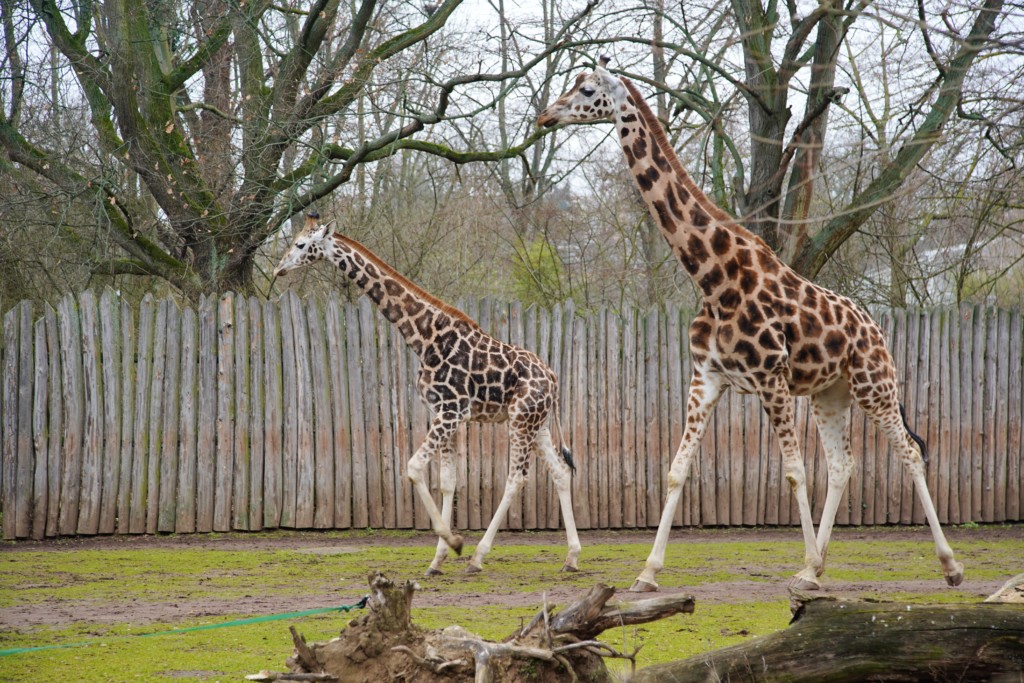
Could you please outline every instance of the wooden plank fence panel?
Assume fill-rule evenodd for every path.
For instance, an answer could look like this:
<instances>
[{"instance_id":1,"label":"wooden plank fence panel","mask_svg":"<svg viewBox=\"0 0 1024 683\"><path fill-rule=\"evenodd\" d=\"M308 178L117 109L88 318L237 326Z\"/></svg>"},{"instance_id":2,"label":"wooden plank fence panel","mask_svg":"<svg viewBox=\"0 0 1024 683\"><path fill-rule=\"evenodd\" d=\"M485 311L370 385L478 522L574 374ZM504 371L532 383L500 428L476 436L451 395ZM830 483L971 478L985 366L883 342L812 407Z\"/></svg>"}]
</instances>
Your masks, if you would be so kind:
<instances>
[{"instance_id":1,"label":"wooden plank fence panel","mask_svg":"<svg viewBox=\"0 0 1024 683\"><path fill-rule=\"evenodd\" d=\"M311 298L307 304L308 337L309 341L312 386L311 390L314 424L314 503L313 526L318 529L334 527L335 495L335 477L334 468L336 460L332 427L333 416L329 362L324 333L326 325L322 308L316 299Z\"/></svg>"},{"instance_id":2,"label":"wooden plank fence panel","mask_svg":"<svg viewBox=\"0 0 1024 683\"><path fill-rule=\"evenodd\" d=\"M641 399L639 389L637 351L637 312L633 310L623 311L621 346L621 404L619 409L621 429L621 438L617 445L624 457L624 463L620 490L622 494L624 511L622 522L623 526L632 527L636 526L638 514L638 498L644 501L642 506L646 511L646 502L642 487L646 485L645 466L647 449L638 447L637 440L643 438L643 430L637 421L638 413L637 406Z\"/></svg>"},{"instance_id":3,"label":"wooden plank fence panel","mask_svg":"<svg viewBox=\"0 0 1024 683\"><path fill-rule=\"evenodd\" d=\"M217 358L217 298L202 296L197 309L198 321L198 403L196 455L197 464L196 481L196 531L207 532L214 530L216 472L216 444L218 367Z\"/></svg>"},{"instance_id":4,"label":"wooden plank fence panel","mask_svg":"<svg viewBox=\"0 0 1024 683\"><path fill-rule=\"evenodd\" d=\"M178 497L179 444L180 408L181 328L180 311L172 300L167 300L164 397L162 402L163 406L163 420L159 467L157 531L166 532L174 531L176 519L176 504Z\"/></svg>"},{"instance_id":5,"label":"wooden plank fence panel","mask_svg":"<svg viewBox=\"0 0 1024 683\"><path fill-rule=\"evenodd\" d=\"M251 402L250 398L251 384L250 372L249 311L248 303L244 295L238 295L233 300L234 314L234 400L232 484L232 528L239 530L248 530L250 517L251 459L249 434Z\"/></svg>"},{"instance_id":6,"label":"wooden plank fence panel","mask_svg":"<svg viewBox=\"0 0 1024 683\"><path fill-rule=\"evenodd\" d=\"M380 464L383 513L382 524L384 528L396 528L397 481L395 475L400 469L396 462L396 450L394 444L394 388L392 379L393 369L390 360L390 347L393 328L383 315L374 315L378 343L377 347L378 395L380 422L380 442L378 459Z\"/></svg>"},{"instance_id":7,"label":"wooden plank fence panel","mask_svg":"<svg viewBox=\"0 0 1024 683\"><path fill-rule=\"evenodd\" d=\"M248 298L250 368L249 373L250 386L249 439L250 472L249 479L249 509L248 530L259 530L263 528L263 512L265 440L264 418L265 412L264 366L264 331L263 308L259 300L254 296Z\"/></svg>"},{"instance_id":8,"label":"wooden plank fence panel","mask_svg":"<svg viewBox=\"0 0 1024 683\"><path fill-rule=\"evenodd\" d=\"M354 528L366 528L369 524L369 513L367 505L367 456L363 416L365 415L362 364L363 357L360 342L362 338L359 322L359 311L354 305L346 305L345 310L346 327L350 343L347 350L349 401L351 413L352 473L352 496L353 524Z\"/></svg>"},{"instance_id":9,"label":"wooden plank fence panel","mask_svg":"<svg viewBox=\"0 0 1024 683\"><path fill-rule=\"evenodd\" d=\"M666 407L668 434L666 449L648 464L647 477L656 478L658 482L664 481L681 441L685 416L685 399L683 358L688 356L685 330L679 309L668 309L665 326L666 351L661 361L667 369L667 386ZM695 495L693 469L687 473L686 486L674 518L675 524L694 525L692 510ZM660 523L662 492L659 487L656 492L652 491L646 494L657 498L645 500L648 526L656 526Z\"/></svg>"},{"instance_id":10,"label":"wooden plank fence panel","mask_svg":"<svg viewBox=\"0 0 1024 683\"><path fill-rule=\"evenodd\" d=\"M174 520L174 529L178 534L196 531L197 471L197 397L198 375L197 366L198 332L197 313L192 307L186 307L181 316L180 406L179 417L180 437L178 443L178 491Z\"/></svg>"},{"instance_id":11,"label":"wooden plank fence panel","mask_svg":"<svg viewBox=\"0 0 1024 683\"><path fill-rule=\"evenodd\" d=\"M230 531L232 527L232 503L234 464L233 443L235 408L234 337L235 333L234 294L228 293L221 296L218 303L217 340L217 396L215 462L215 486L213 531Z\"/></svg>"},{"instance_id":12,"label":"wooden plank fence panel","mask_svg":"<svg viewBox=\"0 0 1024 683\"><path fill-rule=\"evenodd\" d=\"M998 388L1009 388L1010 357L1007 352L1010 347L1009 312L1001 308L997 312L997 340L996 351L995 392L996 404L993 413L994 448L991 452L994 460L993 516L991 521L998 522L1007 521L1007 495L1009 491L1007 442L1009 419L1008 410L1009 392Z\"/></svg>"},{"instance_id":13,"label":"wooden plank fence panel","mask_svg":"<svg viewBox=\"0 0 1024 683\"><path fill-rule=\"evenodd\" d=\"M18 408L20 357L18 351L18 342L20 330L18 307L8 312L4 317L4 338L3 431L3 458L2 479L3 515L3 535L5 539L17 539L17 516L18 470L17 464Z\"/></svg>"},{"instance_id":14,"label":"wooden plank fence panel","mask_svg":"<svg viewBox=\"0 0 1024 683\"><path fill-rule=\"evenodd\" d=\"M48 440L49 425L47 421L47 409L49 402L49 357L47 349L46 324L45 319L41 318L34 324L34 342L32 422L31 432L32 436L33 478L31 493L31 538L39 540L46 536L46 518L48 498Z\"/></svg>"},{"instance_id":15,"label":"wooden plank fence panel","mask_svg":"<svg viewBox=\"0 0 1024 683\"><path fill-rule=\"evenodd\" d=\"M294 345L296 376L295 406L296 412L296 445L294 473L295 513L293 524L295 528L312 528L314 517L314 485L315 461L313 431L314 426L313 417L311 366L306 312L297 296L292 293L288 300L291 316Z\"/></svg>"},{"instance_id":16,"label":"wooden plank fence panel","mask_svg":"<svg viewBox=\"0 0 1024 683\"><path fill-rule=\"evenodd\" d=\"M280 300L265 302L263 306L264 331L263 338L263 348L264 414L263 502L263 528L277 528L281 526L283 507L283 477L284 409L283 386L284 364L282 347L283 307Z\"/></svg>"},{"instance_id":17,"label":"wooden plank fence panel","mask_svg":"<svg viewBox=\"0 0 1024 683\"><path fill-rule=\"evenodd\" d=\"M636 484L639 488L637 496L637 526L657 526L662 496L663 461L671 453L669 419L669 404L665 394L669 387L669 366L672 356L665 347L664 314L655 308L648 313L642 327L637 330L646 352L640 355L637 370L637 403L643 402L643 419L637 421L640 431L637 435L637 465Z\"/></svg>"},{"instance_id":18,"label":"wooden plank fence panel","mask_svg":"<svg viewBox=\"0 0 1024 683\"><path fill-rule=\"evenodd\" d=\"M153 369L152 365L156 318L156 303L152 295L146 294L140 305L138 343L136 358L136 376L134 409L133 438L131 469L131 479L132 485L129 508L129 533L137 534L146 532L146 503L148 475L149 433L147 426L150 416L151 385Z\"/></svg>"},{"instance_id":19,"label":"wooden plank fence panel","mask_svg":"<svg viewBox=\"0 0 1024 683\"><path fill-rule=\"evenodd\" d=\"M587 447L587 397L586 366L581 357L581 351L586 348L586 325L584 319L573 312L567 319L567 334L571 335L570 345L575 352L572 356L567 370L570 375L570 391L573 398L568 403L571 409L569 413L567 427L578 472L573 478L573 490L574 510L578 526L582 528L592 528L589 488L590 478L590 471L595 465L591 451Z\"/></svg>"},{"instance_id":20,"label":"wooden plank fence panel","mask_svg":"<svg viewBox=\"0 0 1024 683\"><path fill-rule=\"evenodd\" d=\"M101 395L103 419L103 462L101 474L101 487L102 491L100 504L99 533L110 534L115 532L121 461L121 369L122 357L120 327L120 313L119 298L108 286L100 297L99 317L101 373L103 391Z\"/></svg>"},{"instance_id":21,"label":"wooden plank fence panel","mask_svg":"<svg viewBox=\"0 0 1024 683\"><path fill-rule=\"evenodd\" d=\"M93 292L89 290L79 296L79 308L81 324L82 362L85 401L84 405L85 427L82 450L79 518L76 533L94 535L99 531L103 458L102 377L100 367L100 348L97 304ZM23 322L22 331L24 340L27 325ZM23 433L27 436L31 432L27 427Z\"/></svg>"},{"instance_id":22,"label":"wooden plank fence panel","mask_svg":"<svg viewBox=\"0 0 1024 683\"><path fill-rule=\"evenodd\" d=\"M606 428L606 451L608 455L605 488L608 513L608 527L619 528L623 525L624 501L622 491L623 471L625 467L622 440L621 422L617 418L620 413L622 390L619 353L620 349L620 341L618 316L610 311L605 311L603 341L605 348L605 367L606 371L605 392L606 397L601 422Z\"/></svg>"},{"instance_id":23,"label":"wooden plank fence panel","mask_svg":"<svg viewBox=\"0 0 1024 683\"><path fill-rule=\"evenodd\" d=\"M973 312L972 364L975 375L970 381L974 382L971 421L971 432L973 436L971 444L971 520L975 522L985 521L983 506L984 491L983 464L985 443L984 438L985 381L984 377L986 338L985 334L986 312L984 308L975 305Z\"/></svg>"},{"instance_id":24,"label":"wooden plank fence panel","mask_svg":"<svg viewBox=\"0 0 1024 683\"><path fill-rule=\"evenodd\" d=\"M954 316L950 316L947 311L932 311L933 335L933 351L930 363L938 366L932 374L934 385L938 387L939 393L937 404L932 407L932 424L938 423L937 428L933 430L936 442L935 450L940 458L936 480L936 490L933 494L940 522L949 524L951 517L951 461L955 456L955 449L951 447L954 426L951 417L951 383L952 363L949 345L950 341L950 329Z\"/></svg>"},{"instance_id":25,"label":"wooden plank fence panel","mask_svg":"<svg viewBox=\"0 0 1024 683\"><path fill-rule=\"evenodd\" d=\"M965 305L960 307L959 316L961 322L959 342L960 352L960 382L961 411L958 415L961 435L959 455L958 483L961 517L961 523L973 521L978 518L974 516L973 503L973 484L972 477L973 469L972 454L974 438L973 414L974 389L977 378L973 371L973 330L975 310L971 307Z\"/></svg>"},{"instance_id":26,"label":"wooden plank fence panel","mask_svg":"<svg viewBox=\"0 0 1024 683\"><path fill-rule=\"evenodd\" d=\"M146 427L148 432L148 446L146 468L145 531L150 534L156 533L158 524L160 474L165 392L168 310L173 305L169 300L165 299L158 303L157 307L153 348L149 411Z\"/></svg>"},{"instance_id":27,"label":"wooden plank fence panel","mask_svg":"<svg viewBox=\"0 0 1024 683\"><path fill-rule=\"evenodd\" d=\"M956 524L962 523L963 518L960 506L957 471L960 453L961 431L960 419L961 405L960 366L960 356L956 346L960 337L960 316L956 310L944 311L945 323L940 361L943 367L942 421L944 426L943 443L947 453L945 472L947 479L945 487L948 495L948 514L947 523Z\"/></svg>"},{"instance_id":28,"label":"wooden plank fence panel","mask_svg":"<svg viewBox=\"0 0 1024 683\"><path fill-rule=\"evenodd\" d=\"M565 430L568 398L568 345L566 341L566 318L569 314L561 304L556 304L550 312L550 316L546 314L542 319L548 319L550 325L541 328L542 341L546 332L549 336L550 344L549 358L552 371L558 379L558 392L555 396L555 422L558 426L558 433L551 427L552 441L555 446L555 458L561 459L562 442L567 448L569 444L568 434ZM561 510L551 470L546 467L541 491L545 498L545 510L544 525L548 528L559 528L561 524Z\"/></svg>"},{"instance_id":29,"label":"wooden plank fence panel","mask_svg":"<svg viewBox=\"0 0 1024 683\"><path fill-rule=\"evenodd\" d=\"M293 317L291 301L295 294L290 291L279 300L281 327L282 406L283 422L283 433L281 457L281 503L280 526L287 528L296 528L297 482L297 462L299 446L298 408L298 369L296 357L294 325L298 324Z\"/></svg>"},{"instance_id":30,"label":"wooden plank fence panel","mask_svg":"<svg viewBox=\"0 0 1024 683\"><path fill-rule=\"evenodd\" d=\"M1024 421L1024 387L1021 382L1024 371L1024 319L1019 311L1014 311L1011 315L1009 326L1010 341L1008 354L1010 365L1008 376L1007 392L1008 442L1007 447L1009 455L1007 473L1008 486L1006 515L1008 520L1020 520L1024 504L1024 461L1024 432L1022 428Z\"/></svg>"},{"instance_id":31,"label":"wooden plank fence panel","mask_svg":"<svg viewBox=\"0 0 1024 683\"><path fill-rule=\"evenodd\" d=\"M49 399L47 486L46 536L51 537L58 534L60 494L62 471L63 429L64 413L60 343L60 334L56 311L47 305L44 315L48 345L48 367ZM119 527L127 524L127 512L120 518ZM130 472L126 473L122 464L122 480L126 479ZM126 403L130 400L125 396ZM128 456L130 463L130 450Z\"/></svg>"},{"instance_id":32,"label":"wooden plank fence panel","mask_svg":"<svg viewBox=\"0 0 1024 683\"><path fill-rule=\"evenodd\" d=\"M378 353L378 341L376 331L375 317L376 312L368 297L361 297L359 301L359 321L361 336L364 343L363 357L367 362L362 362L364 410L362 414L365 422L365 470L366 474L368 522L371 527L380 529L384 526L382 467L383 454L381 444L380 396Z\"/></svg>"},{"instance_id":33,"label":"wooden plank fence panel","mask_svg":"<svg viewBox=\"0 0 1024 683\"><path fill-rule=\"evenodd\" d=\"M587 329L586 342L586 354L583 370L587 375L587 388L586 392L588 413L587 424L587 448L591 455L592 467L590 473L590 512L592 528L607 528L607 509L604 505L606 494L602 487L602 474L605 467L603 455L599 449L598 424L604 418L600 413L601 386L600 373L601 364L599 360L598 351L600 347L597 340L599 319L595 316L585 321Z\"/></svg>"},{"instance_id":34,"label":"wooden plank fence panel","mask_svg":"<svg viewBox=\"0 0 1024 683\"><path fill-rule=\"evenodd\" d=\"M334 515L336 528L350 528L352 524L351 496L352 492L352 479L350 438L347 352L346 345L347 331L344 325L342 305L336 294L332 293L327 300L325 320L327 340L327 354L331 361L329 366L331 385L332 404L334 419L334 448L335 452Z\"/></svg>"},{"instance_id":35,"label":"wooden plank fence panel","mask_svg":"<svg viewBox=\"0 0 1024 683\"><path fill-rule=\"evenodd\" d=\"M33 483L35 476L32 431L34 345L33 341L32 308L30 302L24 301L18 307L18 336L17 353L19 370L17 396L16 465L15 524L17 537L23 538L31 536L33 503ZM15 349L8 349L12 354ZM97 502L93 507L99 507Z\"/></svg>"},{"instance_id":36,"label":"wooden plank fence panel","mask_svg":"<svg viewBox=\"0 0 1024 683\"><path fill-rule=\"evenodd\" d=\"M744 421L743 417L745 408L744 396L735 392L729 392L734 395L730 397L731 411L727 416L725 427L729 433L730 450L729 454L728 505L728 518L731 525L741 525L743 521L744 491L746 479L745 471L748 464L747 444L744 432Z\"/></svg>"},{"instance_id":37,"label":"wooden plank fence panel","mask_svg":"<svg viewBox=\"0 0 1024 683\"><path fill-rule=\"evenodd\" d=\"M995 310L987 308L985 331L986 336L984 362L985 369L983 423L984 444L981 456L983 485L982 490L982 520L986 522L996 521L995 512L996 491L995 462L997 445L996 438L996 417L999 398L997 394L997 357L1001 349L998 345L998 316Z\"/></svg>"},{"instance_id":38,"label":"wooden plank fence panel","mask_svg":"<svg viewBox=\"0 0 1024 683\"><path fill-rule=\"evenodd\" d=\"M74 298L68 295L59 303L58 312L60 327L61 364L63 375L63 401L65 406L64 445L62 456L63 467L61 485L60 519L58 532L62 535L73 535L76 531L79 515L80 488L84 426L84 393L81 345L81 331L77 306Z\"/></svg>"},{"instance_id":39,"label":"wooden plank fence panel","mask_svg":"<svg viewBox=\"0 0 1024 683\"><path fill-rule=\"evenodd\" d=\"M922 330L927 329L927 349L922 349L926 354L928 399L925 408L927 415L927 434L925 438L930 450L934 455L934 461L926 469L926 477L933 504L942 510L941 520L948 520L948 487L944 491L942 487L946 482L942 475L942 468L948 464L945 452L946 446L941 437L941 407L943 387L941 379L941 365L939 361L941 350L942 321L940 315L933 313L922 315ZM915 491L915 523L927 524L923 508Z\"/></svg>"}]
</instances>

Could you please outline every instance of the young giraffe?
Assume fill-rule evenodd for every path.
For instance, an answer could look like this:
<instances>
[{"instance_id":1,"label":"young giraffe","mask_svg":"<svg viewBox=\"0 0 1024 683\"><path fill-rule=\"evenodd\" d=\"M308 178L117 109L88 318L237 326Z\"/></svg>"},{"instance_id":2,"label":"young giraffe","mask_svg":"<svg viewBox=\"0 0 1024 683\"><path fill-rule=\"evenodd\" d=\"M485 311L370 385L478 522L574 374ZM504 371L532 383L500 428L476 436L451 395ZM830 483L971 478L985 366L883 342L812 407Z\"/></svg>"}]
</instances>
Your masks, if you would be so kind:
<instances>
[{"instance_id":1,"label":"young giraffe","mask_svg":"<svg viewBox=\"0 0 1024 683\"><path fill-rule=\"evenodd\" d=\"M606 71L607 57L591 73L578 75L574 86L539 114L538 126L612 119L633 178L662 234L702 294L703 307L689 328L693 372L689 390L684 436L670 468L666 501L651 553L631 591L657 591L656 575L662 568L671 525L691 463L713 407L727 388L758 396L780 441L786 477L797 499L805 547L805 567L790 581L794 589L818 589L837 508L853 467L848 431L850 403L855 401L888 438L911 473L927 517L946 580L954 586L962 582L963 570L945 539L927 489L923 466L924 443L908 428L898 398L895 369L880 327L851 301L804 279L779 259L765 243L712 203L685 172L659 123L633 84ZM828 460L828 489L816 538L806 486L803 459L795 437L793 396L808 396Z\"/></svg>"},{"instance_id":2,"label":"young giraffe","mask_svg":"<svg viewBox=\"0 0 1024 683\"><path fill-rule=\"evenodd\" d=\"M556 454L548 424L551 417L562 438L557 413L558 380L553 372L533 353L489 336L467 315L426 293L358 242L318 224L318 214L310 213L302 230L273 273L275 277L323 258L333 263L370 297L389 321L394 324L421 361L418 390L433 413L427 437L408 463L408 474L431 519L432 528L439 537L437 551L426 575L439 574L449 546L460 555L464 539L450 530L456 481L453 439L458 426L465 421L510 423L511 462L503 496L468 566L467 572L479 572L506 512L527 479L530 456L539 451L552 473L567 534L568 552L562 571L576 571L580 547L571 502L571 476L575 468L569 450L562 445L560 459ZM429 463L436 452L440 454L442 510L437 509L426 482Z\"/></svg>"}]
</instances>

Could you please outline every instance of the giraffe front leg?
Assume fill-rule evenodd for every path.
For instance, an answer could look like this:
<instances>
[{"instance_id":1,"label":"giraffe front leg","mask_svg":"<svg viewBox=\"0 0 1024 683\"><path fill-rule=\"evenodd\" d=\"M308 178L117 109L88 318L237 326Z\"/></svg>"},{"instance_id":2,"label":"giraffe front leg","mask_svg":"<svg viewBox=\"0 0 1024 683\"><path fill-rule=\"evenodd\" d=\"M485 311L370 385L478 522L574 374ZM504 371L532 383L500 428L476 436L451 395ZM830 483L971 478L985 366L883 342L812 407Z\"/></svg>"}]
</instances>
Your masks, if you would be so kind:
<instances>
[{"instance_id":1,"label":"giraffe front leg","mask_svg":"<svg viewBox=\"0 0 1024 683\"><path fill-rule=\"evenodd\" d=\"M443 449L450 441L459 423L458 420L449 420L442 417L448 413L440 413L432 422L427 438L408 463L408 476L413 483L416 491L430 518L433 531L457 554L461 554L463 539L460 535L454 534L432 497L427 482L427 476L430 460L433 454Z\"/></svg>"},{"instance_id":2,"label":"giraffe front leg","mask_svg":"<svg viewBox=\"0 0 1024 683\"><path fill-rule=\"evenodd\" d=\"M444 524L450 528L452 519L454 500L454 493L456 485L455 454L450 442L441 450L440 469L440 485L442 496L441 516ZM428 577L442 574L441 567L447 556L449 546L444 538L439 538L434 559L426 573Z\"/></svg>"},{"instance_id":3,"label":"giraffe front leg","mask_svg":"<svg viewBox=\"0 0 1024 683\"><path fill-rule=\"evenodd\" d=\"M782 379L777 378L759 392L759 396L779 441L783 458L784 474L797 500L801 521L801 527L805 545L805 567L790 580L790 588L800 590L816 590L820 588L818 577L823 570L823 563L814 529L811 509L807 492L803 458L796 440L793 399Z\"/></svg>"},{"instance_id":4,"label":"giraffe front leg","mask_svg":"<svg viewBox=\"0 0 1024 683\"><path fill-rule=\"evenodd\" d=\"M691 380L687 404L686 426L684 434L669 471L666 499L654 543L643 570L630 588L630 592L654 592L658 590L656 575L664 567L664 558L675 513L699 443L704 434L710 413L724 391L724 387L713 374L708 379L695 372Z\"/></svg>"}]
</instances>

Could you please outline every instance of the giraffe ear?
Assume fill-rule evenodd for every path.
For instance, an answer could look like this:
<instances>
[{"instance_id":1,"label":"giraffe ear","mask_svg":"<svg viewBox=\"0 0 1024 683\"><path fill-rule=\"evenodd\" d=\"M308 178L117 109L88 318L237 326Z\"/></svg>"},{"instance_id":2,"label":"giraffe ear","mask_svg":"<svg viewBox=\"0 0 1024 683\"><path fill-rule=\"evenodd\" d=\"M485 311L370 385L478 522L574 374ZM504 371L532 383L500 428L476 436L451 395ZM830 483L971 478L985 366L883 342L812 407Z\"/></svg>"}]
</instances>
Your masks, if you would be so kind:
<instances>
[{"instance_id":1,"label":"giraffe ear","mask_svg":"<svg viewBox=\"0 0 1024 683\"><path fill-rule=\"evenodd\" d=\"M314 234L316 240L321 240L331 235L333 231L333 223L329 222L319 225Z\"/></svg>"}]
</instances>

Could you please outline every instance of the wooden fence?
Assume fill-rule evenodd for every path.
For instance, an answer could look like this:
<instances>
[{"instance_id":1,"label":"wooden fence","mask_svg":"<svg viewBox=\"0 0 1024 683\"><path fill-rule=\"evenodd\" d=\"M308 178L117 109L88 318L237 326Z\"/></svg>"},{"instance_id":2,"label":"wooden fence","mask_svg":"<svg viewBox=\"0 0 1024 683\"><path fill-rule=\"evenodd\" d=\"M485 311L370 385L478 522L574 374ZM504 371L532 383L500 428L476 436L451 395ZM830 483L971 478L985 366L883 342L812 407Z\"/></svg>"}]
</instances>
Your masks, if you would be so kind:
<instances>
[{"instance_id":1,"label":"wooden fence","mask_svg":"<svg viewBox=\"0 0 1024 683\"><path fill-rule=\"evenodd\" d=\"M428 519L404 476L406 461L425 434L428 416L413 387L418 361L365 298L357 305L287 295L269 302L227 294L181 310L173 301L146 298L137 312L109 290L69 297L37 318L26 302L4 316L2 414L2 505L4 538L89 534L222 531L273 528L428 528ZM548 311L485 301L467 303L463 309L496 336L537 351L561 378L561 423L579 469L574 479L574 504L579 528L644 528L658 525L668 465L681 436L690 360L687 350L688 314L679 310L604 312L580 318L569 305ZM931 446L928 480L942 522L1022 520L1023 323L1019 312L963 307L945 310L879 313L900 371L909 421ZM684 525L786 525L799 523L774 438L755 400L728 392L719 404L675 521ZM838 516L838 524L923 523L924 517L906 474L874 427L855 409L851 431L857 466ZM506 427L471 425L459 433L456 527L483 529L499 501L508 467ZM543 468L535 468L523 495L506 516L509 528L557 528L560 522L555 492ZM825 494L825 464L805 399L798 399L798 420L814 508L819 514Z\"/></svg>"}]
</instances>

